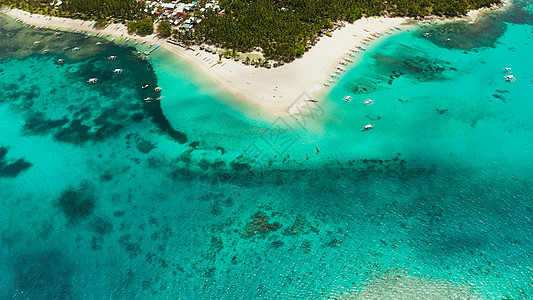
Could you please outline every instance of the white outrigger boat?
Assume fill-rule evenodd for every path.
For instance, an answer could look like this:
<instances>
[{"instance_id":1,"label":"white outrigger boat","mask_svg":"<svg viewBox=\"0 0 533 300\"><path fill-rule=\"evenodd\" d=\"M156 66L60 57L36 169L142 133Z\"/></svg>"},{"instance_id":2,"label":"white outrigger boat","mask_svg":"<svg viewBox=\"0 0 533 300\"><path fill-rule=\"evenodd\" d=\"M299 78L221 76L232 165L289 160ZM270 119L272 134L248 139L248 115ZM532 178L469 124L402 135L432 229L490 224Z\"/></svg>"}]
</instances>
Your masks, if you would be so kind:
<instances>
[{"instance_id":1,"label":"white outrigger boat","mask_svg":"<svg viewBox=\"0 0 533 300\"><path fill-rule=\"evenodd\" d=\"M370 99L369 99L365 101L364 100L364 104L369 105L373 104L374 100Z\"/></svg>"},{"instance_id":2,"label":"white outrigger boat","mask_svg":"<svg viewBox=\"0 0 533 300\"><path fill-rule=\"evenodd\" d=\"M90 78L88 81L89 84L96 84L98 81L98 79L96 78Z\"/></svg>"},{"instance_id":3,"label":"white outrigger boat","mask_svg":"<svg viewBox=\"0 0 533 300\"><path fill-rule=\"evenodd\" d=\"M162 90L162 88L160 87L156 87L155 86L154 91L158 92Z\"/></svg>"},{"instance_id":4,"label":"white outrigger boat","mask_svg":"<svg viewBox=\"0 0 533 300\"><path fill-rule=\"evenodd\" d=\"M511 82L512 82L516 81L516 77L515 79L514 75L508 75L506 76L505 77L506 81Z\"/></svg>"},{"instance_id":5,"label":"white outrigger boat","mask_svg":"<svg viewBox=\"0 0 533 300\"><path fill-rule=\"evenodd\" d=\"M110 56L106 59L111 60L116 60L117 57L115 56Z\"/></svg>"},{"instance_id":6,"label":"white outrigger boat","mask_svg":"<svg viewBox=\"0 0 533 300\"><path fill-rule=\"evenodd\" d=\"M123 70L124 69L120 69L118 68L114 70L113 73L114 74L121 74Z\"/></svg>"},{"instance_id":7,"label":"white outrigger boat","mask_svg":"<svg viewBox=\"0 0 533 300\"><path fill-rule=\"evenodd\" d=\"M349 96L346 96L342 99L346 102L350 102L354 99L352 97L348 95Z\"/></svg>"},{"instance_id":8,"label":"white outrigger boat","mask_svg":"<svg viewBox=\"0 0 533 300\"><path fill-rule=\"evenodd\" d=\"M374 126L370 124L368 124L364 126L362 131L368 131L374 128Z\"/></svg>"},{"instance_id":9,"label":"white outrigger boat","mask_svg":"<svg viewBox=\"0 0 533 300\"><path fill-rule=\"evenodd\" d=\"M504 70L505 73L510 73L511 72L511 68L509 67L505 67Z\"/></svg>"}]
</instances>

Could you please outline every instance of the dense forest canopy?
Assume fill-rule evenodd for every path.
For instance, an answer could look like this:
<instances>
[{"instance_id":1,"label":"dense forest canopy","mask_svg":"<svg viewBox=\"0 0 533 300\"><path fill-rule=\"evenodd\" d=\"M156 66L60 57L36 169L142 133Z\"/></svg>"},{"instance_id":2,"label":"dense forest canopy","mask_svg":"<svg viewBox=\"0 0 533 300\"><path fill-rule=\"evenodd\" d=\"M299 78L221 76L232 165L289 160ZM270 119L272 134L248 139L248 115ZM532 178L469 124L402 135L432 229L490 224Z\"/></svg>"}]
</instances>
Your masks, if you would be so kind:
<instances>
[{"instance_id":1,"label":"dense forest canopy","mask_svg":"<svg viewBox=\"0 0 533 300\"><path fill-rule=\"evenodd\" d=\"M466 14L468 10L486 7L501 0L287 0L219 0L220 9L207 8L203 13L198 10L189 14L202 18L202 22L195 24L194 31L182 30L179 36L186 44L198 42L209 42L236 51L244 52L260 48L266 57L284 60L290 60L304 53L320 33L326 33L335 26L336 21L345 21L352 22L364 16L401 16L418 17L430 15L447 16L454 16ZM51 5L52 0L0 0L0 5L11 5L31 12L86 19L138 20L130 23L130 29L142 31L146 34L154 28L148 29L146 15L143 2L136 0L66 0L58 7ZM162 34L166 35L170 32L168 26L164 25L160 27ZM200 8L205 5L207 1L198 1Z\"/></svg>"},{"instance_id":2,"label":"dense forest canopy","mask_svg":"<svg viewBox=\"0 0 533 300\"><path fill-rule=\"evenodd\" d=\"M144 4L136 0L62 0L62 4L57 7L51 4L59 1L47 0L0 0L0 5L4 5L16 7L34 13L38 13L52 15L78 18L83 19L109 18L120 19L126 19L131 20L139 17L143 14Z\"/></svg>"},{"instance_id":3,"label":"dense forest canopy","mask_svg":"<svg viewBox=\"0 0 533 300\"><path fill-rule=\"evenodd\" d=\"M204 20L196 26L194 38L200 41L210 42L239 51L249 51L259 46L267 57L282 59L291 59L302 54L317 35L333 27L336 20L352 22L363 16L379 16L384 15L418 17L430 15L447 16L456 16L466 14L469 10L492 5L500 0L350 0L220 0L221 14L217 11L209 10L204 14Z\"/></svg>"}]
</instances>

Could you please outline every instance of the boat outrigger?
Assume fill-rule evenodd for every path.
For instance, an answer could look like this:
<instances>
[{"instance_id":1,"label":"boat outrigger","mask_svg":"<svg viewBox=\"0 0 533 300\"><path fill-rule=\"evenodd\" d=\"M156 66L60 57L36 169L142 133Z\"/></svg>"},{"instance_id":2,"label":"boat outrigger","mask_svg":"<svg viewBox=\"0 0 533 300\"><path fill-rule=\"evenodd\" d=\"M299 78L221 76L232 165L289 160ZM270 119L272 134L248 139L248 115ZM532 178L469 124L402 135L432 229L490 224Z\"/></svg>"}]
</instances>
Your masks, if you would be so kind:
<instances>
[{"instance_id":1,"label":"boat outrigger","mask_svg":"<svg viewBox=\"0 0 533 300\"><path fill-rule=\"evenodd\" d=\"M374 128L374 126L370 124L368 124L364 126L362 131L368 131Z\"/></svg>"},{"instance_id":2,"label":"boat outrigger","mask_svg":"<svg viewBox=\"0 0 533 300\"><path fill-rule=\"evenodd\" d=\"M511 68L509 67L505 67L504 70L505 73L510 73L511 72Z\"/></svg>"},{"instance_id":3,"label":"boat outrigger","mask_svg":"<svg viewBox=\"0 0 533 300\"><path fill-rule=\"evenodd\" d=\"M88 81L89 84L96 84L98 81L98 79L96 78L90 78Z\"/></svg>"},{"instance_id":4,"label":"boat outrigger","mask_svg":"<svg viewBox=\"0 0 533 300\"><path fill-rule=\"evenodd\" d=\"M346 102L350 102L354 99L352 97L348 95L349 96L346 96L342 99Z\"/></svg>"},{"instance_id":5,"label":"boat outrigger","mask_svg":"<svg viewBox=\"0 0 533 300\"><path fill-rule=\"evenodd\" d=\"M124 69L120 69L118 68L114 70L113 73L114 74L121 74L123 70Z\"/></svg>"},{"instance_id":6,"label":"boat outrigger","mask_svg":"<svg viewBox=\"0 0 533 300\"><path fill-rule=\"evenodd\" d=\"M156 87L155 86L154 91L158 92L162 90L162 88L160 87Z\"/></svg>"},{"instance_id":7,"label":"boat outrigger","mask_svg":"<svg viewBox=\"0 0 533 300\"><path fill-rule=\"evenodd\" d=\"M115 56L110 56L106 59L111 60L116 60L117 57Z\"/></svg>"},{"instance_id":8,"label":"boat outrigger","mask_svg":"<svg viewBox=\"0 0 533 300\"><path fill-rule=\"evenodd\" d=\"M364 104L368 105L373 104L374 100L370 99L369 99L365 101L364 100Z\"/></svg>"}]
</instances>

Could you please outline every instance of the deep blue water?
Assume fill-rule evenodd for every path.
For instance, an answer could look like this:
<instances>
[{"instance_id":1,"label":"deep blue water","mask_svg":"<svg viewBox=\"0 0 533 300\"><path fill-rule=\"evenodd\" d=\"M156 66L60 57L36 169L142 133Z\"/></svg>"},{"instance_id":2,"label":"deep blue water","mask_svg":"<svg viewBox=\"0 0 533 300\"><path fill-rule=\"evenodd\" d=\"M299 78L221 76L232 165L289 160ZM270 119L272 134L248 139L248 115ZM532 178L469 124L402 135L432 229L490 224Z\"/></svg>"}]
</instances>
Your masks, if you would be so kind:
<instances>
[{"instance_id":1,"label":"deep blue water","mask_svg":"<svg viewBox=\"0 0 533 300\"><path fill-rule=\"evenodd\" d=\"M132 56L133 48L75 34L40 31L21 27L7 18L0 18L0 200L3 208L0 212L0 299L152 298L157 299L467 299L528 299L533 297L532 249L533 217L531 94L533 90L533 61L529 59L533 44L531 8L527 2L488 16L476 24L463 23L429 24L391 36L363 55L361 63L350 70L323 100L303 115L277 119L241 105L173 56L158 49L146 63ZM506 83L502 67L511 67L517 81ZM361 132L362 125L375 124L374 131ZM63 46L82 48L79 52L63 51ZM99 84L89 85L87 79L98 76ZM350 104L341 100L346 94L355 98ZM145 97L161 97L161 101L144 102ZM111 74L114 68L124 68L122 75ZM368 98L375 99L372 106L362 104ZM109 55L117 55L117 61L106 60Z\"/></svg>"}]
</instances>

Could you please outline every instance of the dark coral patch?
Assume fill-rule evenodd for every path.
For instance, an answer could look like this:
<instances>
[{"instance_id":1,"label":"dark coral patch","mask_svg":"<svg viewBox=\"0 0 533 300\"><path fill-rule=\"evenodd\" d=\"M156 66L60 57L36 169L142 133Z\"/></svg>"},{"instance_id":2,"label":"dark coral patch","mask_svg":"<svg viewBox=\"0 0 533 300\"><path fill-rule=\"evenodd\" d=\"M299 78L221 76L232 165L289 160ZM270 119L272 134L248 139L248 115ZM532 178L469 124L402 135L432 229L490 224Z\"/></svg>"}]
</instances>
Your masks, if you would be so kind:
<instances>
[{"instance_id":1,"label":"dark coral patch","mask_svg":"<svg viewBox=\"0 0 533 300\"><path fill-rule=\"evenodd\" d=\"M24 299L68 299L72 298L71 291L71 284L72 268L66 261L63 255L58 251L48 251L23 255L15 262L14 266L16 285L16 292L11 293L14 295L24 295Z\"/></svg>"},{"instance_id":2,"label":"dark coral patch","mask_svg":"<svg viewBox=\"0 0 533 300\"><path fill-rule=\"evenodd\" d=\"M269 217L263 212L259 211L252 216L252 221L248 225L246 229L246 237L250 237L259 234L263 236L271 232L277 231L283 226L279 222L269 223Z\"/></svg>"},{"instance_id":3,"label":"dark coral patch","mask_svg":"<svg viewBox=\"0 0 533 300\"><path fill-rule=\"evenodd\" d=\"M83 186L80 189L76 190L74 188L70 188L64 191L59 198L56 203L59 208L65 215L68 219L70 223L76 223L88 217L93 214L96 205L96 201L87 187Z\"/></svg>"},{"instance_id":4,"label":"dark coral patch","mask_svg":"<svg viewBox=\"0 0 533 300\"><path fill-rule=\"evenodd\" d=\"M23 159L18 159L11 163L5 158L9 150L5 147L0 147L0 177L9 177L13 178L18 176L22 172L26 170L32 166L32 164Z\"/></svg>"}]
</instances>

